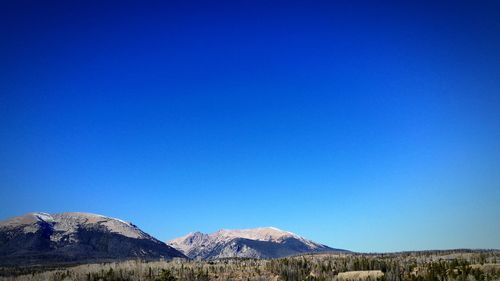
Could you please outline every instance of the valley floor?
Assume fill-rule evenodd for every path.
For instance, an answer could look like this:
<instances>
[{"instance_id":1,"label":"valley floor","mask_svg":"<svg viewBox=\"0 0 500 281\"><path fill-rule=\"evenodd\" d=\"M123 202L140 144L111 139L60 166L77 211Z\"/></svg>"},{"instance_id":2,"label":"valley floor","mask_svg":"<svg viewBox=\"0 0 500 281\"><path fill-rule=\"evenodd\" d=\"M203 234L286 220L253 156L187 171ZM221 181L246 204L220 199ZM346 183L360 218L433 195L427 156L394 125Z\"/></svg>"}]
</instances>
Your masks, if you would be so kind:
<instances>
[{"instance_id":1,"label":"valley floor","mask_svg":"<svg viewBox=\"0 0 500 281\"><path fill-rule=\"evenodd\" d=\"M209 261L190 261L179 259L167 261L144 261L134 260L110 263L92 264L86 264L77 266L46 269L42 268L0 268L0 281L18 281L49 280L60 281L67 280L92 281L96 280L109 281L142 280L146 281L195 280L334 280L368 281L389 280L417 280L421 281L432 280L455 280L459 281L490 280L500 280L500 251L430 251L387 254L327 254L307 255L271 260L237 259L229 259Z\"/></svg>"}]
</instances>

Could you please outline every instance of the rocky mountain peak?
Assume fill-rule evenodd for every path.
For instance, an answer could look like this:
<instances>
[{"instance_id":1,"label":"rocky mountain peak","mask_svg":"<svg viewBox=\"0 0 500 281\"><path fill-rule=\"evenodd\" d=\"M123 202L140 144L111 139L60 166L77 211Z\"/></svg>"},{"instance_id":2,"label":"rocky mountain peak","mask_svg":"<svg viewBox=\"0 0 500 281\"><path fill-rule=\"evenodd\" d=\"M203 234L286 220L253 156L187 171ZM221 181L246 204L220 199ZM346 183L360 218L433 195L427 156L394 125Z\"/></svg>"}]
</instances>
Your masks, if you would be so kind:
<instances>
[{"instance_id":1,"label":"rocky mountain peak","mask_svg":"<svg viewBox=\"0 0 500 281\"><path fill-rule=\"evenodd\" d=\"M189 257L193 258L208 259L232 257L259 258L270 258L281 257L300 253L332 251L336 250L312 241L291 232L282 230L275 227L259 227L257 228L229 230L231 229L222 229L210 234L206 234L199 232L194 232L182 237L171 240L167 244L182 252Z\"/></svg>"}]
</instances>

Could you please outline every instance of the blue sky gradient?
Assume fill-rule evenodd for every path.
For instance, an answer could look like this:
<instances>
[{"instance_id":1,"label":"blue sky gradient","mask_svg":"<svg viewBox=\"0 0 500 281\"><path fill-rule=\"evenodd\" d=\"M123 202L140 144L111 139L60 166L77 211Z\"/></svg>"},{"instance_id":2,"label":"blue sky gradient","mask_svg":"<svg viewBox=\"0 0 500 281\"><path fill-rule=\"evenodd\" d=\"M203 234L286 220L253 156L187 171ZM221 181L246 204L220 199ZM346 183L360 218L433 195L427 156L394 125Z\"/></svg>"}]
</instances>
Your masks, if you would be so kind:
<instances>
[{"instance_id":1,"label":"blue sky gradient","mask_svg":"<svg viewBox=\"0 0 500 281\"><path fill-rule=\"evenodd\" d=\"M2 1L0 11L0 180L0 219L33 211L57 212L80 211L97 213L129 220L163 241L196 230L211 232L221 228L279 227L335 247L367 252L457 248L500 248L500 5L498 1L403 1L399 2L324 1L106 1Z\"/></svg>"}]
</instances>

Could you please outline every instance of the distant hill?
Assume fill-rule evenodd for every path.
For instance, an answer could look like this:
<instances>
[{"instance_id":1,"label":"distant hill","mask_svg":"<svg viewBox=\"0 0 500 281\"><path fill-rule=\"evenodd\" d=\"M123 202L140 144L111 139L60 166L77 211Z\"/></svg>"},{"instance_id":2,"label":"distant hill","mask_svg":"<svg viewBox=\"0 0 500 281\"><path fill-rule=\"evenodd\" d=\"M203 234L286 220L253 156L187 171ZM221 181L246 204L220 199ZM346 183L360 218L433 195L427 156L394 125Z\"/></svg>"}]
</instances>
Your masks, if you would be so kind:
<instances>
[{"instance_id":1,"label":"distant hill","mask_svg":"<svg viewBox=\"0 0 500 281\"><path fill-rule=\"evenodd\" d=\"M179 238L172 240L166 243L184 253L187 257L198 259L211 259L237 257L246 258L276 258L306 253L335 252L349 252L345 250L336 249L308 240L293 233L272 227L264 227L260 228L239 230L220 230L211 234L206 234L199 232L195 232Z\"/></svg>"},{"instance_id":2,"label":"distant hill","mask_svg":"<svg viewBox=\"0 0 500 281\"><path fill-rule=\"evenodd\" d=\"M186 258L182 253L147 234L131 223L100 215L85 213L62 213L58 214L30 213L23 216L16 217L0 222L0 265L46 264L51 263L62 263L137 258L151 259L156 258L171 258L175 257Z\"/></svg>"}]
</instances>

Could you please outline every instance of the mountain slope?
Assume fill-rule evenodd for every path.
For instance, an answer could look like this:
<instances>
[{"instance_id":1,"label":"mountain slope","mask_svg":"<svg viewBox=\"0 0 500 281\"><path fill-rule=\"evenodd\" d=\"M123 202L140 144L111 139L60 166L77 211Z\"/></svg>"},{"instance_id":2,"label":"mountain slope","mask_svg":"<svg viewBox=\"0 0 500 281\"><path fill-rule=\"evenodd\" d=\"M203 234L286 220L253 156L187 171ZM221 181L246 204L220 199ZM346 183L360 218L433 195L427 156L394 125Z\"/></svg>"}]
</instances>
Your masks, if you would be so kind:
<instances>
[{"instance_id":1,"label":"mountain slope","mask_svg":"<svg viewBox=\"0 0 500 281\"><path fill-rule=\"evenodd\" d=\"M16 217L0 222L0 265L12 265L84 261L135 258L162 258L185 257L182 253L149 235L130 223L121 220L94 214L84 213L62 213L58 214L30 213L23 216Z\"/></svg>"},{"instance_id":2,"label":"mountain slope","mask_svg":"<svg viewBox=\"0 0 500 281\"><path fill-rule=\"evenodd\" d=\"M231 257L252 258L276 258L305 253L332 252L336 251L341 252L346 250L334 249L308 240L293 233L285 231L272 227L264 227L260 228L237 230L220 230L211 234L206 234L199 232L194 232L182 237L171 240L167 244L177 249L182 252L190 258L205 259L227 258Z\"/></svg>"}]
</instances>

